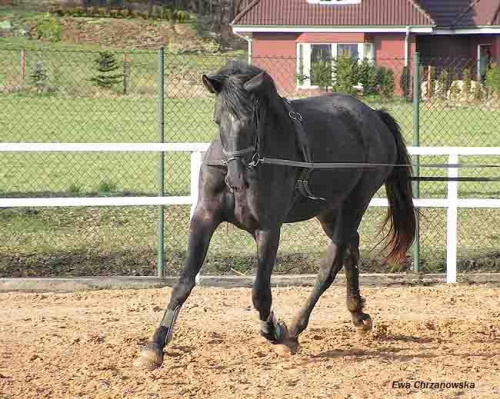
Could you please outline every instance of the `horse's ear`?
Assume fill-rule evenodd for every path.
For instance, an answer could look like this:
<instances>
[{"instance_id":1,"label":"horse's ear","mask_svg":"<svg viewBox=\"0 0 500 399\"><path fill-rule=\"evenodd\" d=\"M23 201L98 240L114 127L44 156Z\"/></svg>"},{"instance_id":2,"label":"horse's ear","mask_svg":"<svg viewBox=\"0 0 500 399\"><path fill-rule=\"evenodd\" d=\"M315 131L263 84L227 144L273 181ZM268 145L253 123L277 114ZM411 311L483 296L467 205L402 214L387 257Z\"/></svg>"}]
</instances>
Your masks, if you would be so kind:
<instances>
[{"instance_id":1,"label":"horse's ear","mask_svg":"<svg viewBox=\"0 0 500 399\"><path fill-rule=\"evenodd\" d=\"M264 71L247 81L244 85L245 90L249 92L254 92L262 88L267 84L272 81L271 77Z\"/></svg>"},{"instance_id":2,"label":"horse's ear","mask_svg":"<svg viewBox=\"0 0 500 399\"><path fill-rule=\"evenodd\" d=\"M204 74L203 76L202 74L202 79L203 83L208 90L212 93L217 94L221 92L223 84L223 80L222 76L215 74L207 74L209 75Z\"/></svg>"}]
</instances>

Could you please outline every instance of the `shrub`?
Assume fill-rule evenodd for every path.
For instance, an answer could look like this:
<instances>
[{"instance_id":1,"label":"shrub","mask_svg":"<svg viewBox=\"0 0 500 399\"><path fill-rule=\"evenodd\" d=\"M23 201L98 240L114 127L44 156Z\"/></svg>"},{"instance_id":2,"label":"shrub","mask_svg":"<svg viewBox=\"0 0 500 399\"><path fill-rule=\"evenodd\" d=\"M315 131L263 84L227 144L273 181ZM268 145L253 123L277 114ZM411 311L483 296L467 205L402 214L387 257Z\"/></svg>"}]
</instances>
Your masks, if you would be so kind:
<instances>
[{"instance_id":1,"label":"shrub","mask_svg":"<svg viewBox=\"0 0 500 399\"><path fill-rule=\"evenodd\" d=\"M395 88L394 76L394 72L390 68L380 67L378 73L379 93L384 97L389 98L393 96Z\"/></svg>"},{"instance_id":2,"label":"shrub","mask_svg":"<svg viewBox=\"0 0 500 399\"><path fill-rule=\"evenodd\" d=\"M463 95L465 100L468 100L471 92L471 69L466 67L463 71Z\"/></svg>"},{"instance_id":3,"label":"shrub","mask_svg":"<svg viewBox=\"0 0 500 399\"><path fill-rule=\"evenodd\" d=\"M476 81L472 88L472 95L474 100L479 101L483 98L483 87L481 83L482 82Z\"/></svg>"},{"instance_id":4,"label":"shrub","mask_svg":"<svg viewBox=\"0 0 500 399\"><path fill-rule=\"evenodd\" d=\"M114 54L108 51L100 51L99 55L95 61L97 73L91 80L96 83L96 85L103 88L110 89L114 85L122 81L123 77L123 73L115 73L120 68Z\"/></svg>"},{"instance_id":5,"label":"shrub","mask_svg":"<svg viewBox=\"0 0 500 399\"><path fill-rule=\"evenodd\" d=\"M174 10L173 15L174 22L176 21L180 23L183 23L189 20L190 18L190 14L187 12L183 10Z\"/></svg>"},{"instance_id":6,"label":"shrub","mask_svg":"<svg viewBox=\"0 0 500 399\"><path fill-rule=\"evenodd\" d=\"M330 89L333 85L333 78L332 80L333 69L332 62L329 60L323 61L325 60L317 60L311 64L311 82L323 89Z\"/></svg>"},{"instance_id":7,"label":"shrub","mask_svg":"<svg viewBox=\"0 0 500 399\"><path fill-rule=\"evenodd\" d=\"M117 185L113 182L104 181L100 183L97 190L99 194L106 194L117 190Z\"/></svg>"},{"instance_id":8,"label":"shrub","mask_svg":"<svg viewBox=\"0 0 500 399\"><path fill-rule=\"evenodd\" d=\"M358 84L357 77L357 61L351 57L346 55L340 55L336 60L333 65L333 71L334 79L333 90L337 92L341 92L349 94L355 94L354 86Z\"/></svg>"},{"instance_id":9,"label":"shrub","mask_svg":"<svg viewBox=\"0 0 500 399\"><path fill-rule=\"evenodd\" d=\"M435 77L435 67L433 66L429 66L427 72L427 77L426 75L427 83L427 88L428 88L427 92L427 96L429 99L433 97L435 93L436 84Z\"/></svg>"},{"instance_id":10,"label":"shrub","mask_svg":"<svg viewBox=\"0 0 500 399\"><path fill-rule=\"evenodd\" d=\"M446 99L448 90L449 90L451 84L449 80L449 73L446 69L442 69L440 73L438 79L438 81L436 89L436 94L442 99Z\"/></svg>"},{"instance_id":11,"label":"shrub","mask_svg":"<svg viewBox=\"0 0 500 399\"><path fill-rule=\"evenodd\" d=\"M31 81L36 88L38 92L43 92L47 88L48 82L48 76L44 65L42 61L37 61L33 66L30 76Z\"/></svg>"},{"instance_id":12,"label":"shrub","mask_svg":"<svg viewBox=\"0 0 500 399\"><path fill-rule=\"evenodd\" d=\"M77 194L81 193L82 189L82 187L81 186L74 183L73 183L68 187L67 192L73 194Z\"/></svg>"},{"instance_id":13,"label":"shrub","mask_svg":"<svg viewBox=\"0 0 500 399\"><path fill-rule=\"evenodd\" d=\"M35 20L36 24L36 33L38 39L43 39L48 40L51 42L57 42L61 40L62 27L58 19L50 14L48 13L43 16L39 17Z\"/></svg>"},{"instance_id":14,"label":"shrub","mask_svg":"<svg viewBox=\"0 0 500 399\"><path fill-rule=\"evenodd\" d=\"M409 98L411 94L411 77L409 71L409 67L404 65L400 80L400 85L403 92L403 95L405 98Z\"/></svg>"},{"instance_id":15,"label":"shrub","mask_svg":"<svg viewBox=\"0 0 500 399\"><path fill-rule=\"evenodd\" d=\"M485 86L492 91L497 94L500 94L500 68L497 64L493 64L488 70L486 73L485 82Z\"/></svg>"},{"instance_id":16,"label":"shrub","mask_svg":"<svg viewBox=\"0 0 500 399\"><path fill-rule=\"evenodd\" d=\"M365 58L357 67L357 83L360 83L363 87L363 94L368 95L377 94L377 78L378 74L377 69L374 65L371 64L369 60Z\"/></svg>"}]
</instances>

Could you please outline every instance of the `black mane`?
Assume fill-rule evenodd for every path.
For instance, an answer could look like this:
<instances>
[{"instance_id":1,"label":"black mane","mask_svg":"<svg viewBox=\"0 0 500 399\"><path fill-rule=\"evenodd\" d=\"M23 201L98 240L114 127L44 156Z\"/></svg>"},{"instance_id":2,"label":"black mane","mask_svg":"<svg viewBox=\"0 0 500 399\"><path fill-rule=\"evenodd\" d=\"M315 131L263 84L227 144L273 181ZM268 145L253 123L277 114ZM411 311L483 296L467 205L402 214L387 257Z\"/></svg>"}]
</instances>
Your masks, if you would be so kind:
<instances>
[{"instance_id":1,"label":"black mane","mask_svg":"<svg viewBox=\"0 0 500 399\"><path fill-rule=\"evenodd\" d=\"M265 71L257 67L241 61L229 61L226 66L219 70L217 74L223 79L223 88L220 94L224 107L236 117L250 118L254 110L254 105L255 97L244 88L245 83L254 77Z\"/></svg>"}]
</instances>

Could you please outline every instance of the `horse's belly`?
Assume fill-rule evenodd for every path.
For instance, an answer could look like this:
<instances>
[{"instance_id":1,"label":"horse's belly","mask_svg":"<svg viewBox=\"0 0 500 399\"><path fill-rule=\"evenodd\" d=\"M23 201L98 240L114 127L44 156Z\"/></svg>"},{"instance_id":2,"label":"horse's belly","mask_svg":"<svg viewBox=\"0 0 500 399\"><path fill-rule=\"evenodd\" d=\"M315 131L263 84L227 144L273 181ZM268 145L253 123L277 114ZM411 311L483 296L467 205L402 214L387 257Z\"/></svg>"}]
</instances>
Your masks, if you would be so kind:
<instances>
[{"instance_id":1,"label":"horse's belly","mask_svg":"<svg viewBox=\"0 0 500 399\"><path fill-rule=\"evenodd\" d=\"M288 223L306 220L316 217L326 209L335 209L341 206L346 197L349 195L359 180L361 173L347 170L338 170L334 171L315 171L310 177L308 184L310 190L313 195L319 199L309 199L300 194L290 210L287 214L286 222Z\"/></svg>"}]
</instances>

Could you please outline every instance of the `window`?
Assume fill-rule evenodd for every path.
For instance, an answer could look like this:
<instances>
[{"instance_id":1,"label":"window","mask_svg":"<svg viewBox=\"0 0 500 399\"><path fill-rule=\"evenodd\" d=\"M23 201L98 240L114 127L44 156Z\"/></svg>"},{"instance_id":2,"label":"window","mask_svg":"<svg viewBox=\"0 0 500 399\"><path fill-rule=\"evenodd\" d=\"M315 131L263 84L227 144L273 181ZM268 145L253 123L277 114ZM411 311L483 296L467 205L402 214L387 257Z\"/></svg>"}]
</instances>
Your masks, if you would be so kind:
<instances>
[{"instance_id":1,"label":"window","mask_svg":"<svg viewBox=\"0 0 500 399\"><path fill-rule=\"evenodd\" d=\"M328 69L331 69L332 53L332 46L323 44L317 44L315 45L311 45L311 54L310 59L312 67L310 73L310 85L314 85L316 86L321 85L322 74L328 73ZM318 66L314 69L314 65ZM331 70L330 73L331 76Z\"/></svg>"},{"instance_id":2,"label":"window","mask_svg":"<svg viewBox=\"0 0 500 399\"><path fill-rule=\"evenodd\" d=\"M374 49L372 43L345 43L323 44L317 44L299 43L297 46L297 77L298 87L303 88L316 88L321 86L321 81L325 79L325 74L333 74L333 62L337 56L346 55L359 60L366 58L372 62L374 57Z\"/></svg>"},{"instance_id":3,"label":"window","mask_svg":"<svg viewBox=\"0 0 500 399\"><path fill-rule=\"evenodd\" d=\"M337 47L337 55L340 56L349 56L352 58L356 59L360 58L359 56L358 45L356 44L338 44Z\"/></svg>"}]
</instances>

